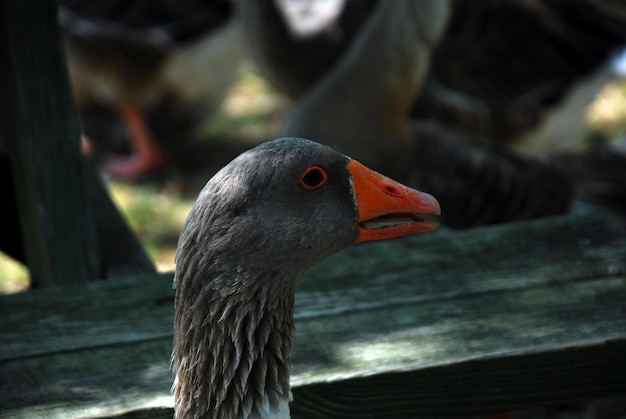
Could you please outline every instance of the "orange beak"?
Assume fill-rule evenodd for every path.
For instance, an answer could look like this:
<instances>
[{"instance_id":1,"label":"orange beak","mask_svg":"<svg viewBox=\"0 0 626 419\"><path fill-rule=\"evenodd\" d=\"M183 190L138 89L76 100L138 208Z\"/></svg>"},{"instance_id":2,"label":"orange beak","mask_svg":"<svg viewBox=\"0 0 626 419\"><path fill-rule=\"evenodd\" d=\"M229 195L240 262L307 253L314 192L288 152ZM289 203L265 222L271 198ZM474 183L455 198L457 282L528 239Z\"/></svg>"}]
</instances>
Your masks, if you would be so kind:
<instances>
[{"instance_id":1,"label":"orange beak","mask_svg":"<svg viewBox=\"0 0 626 419\"><path fill-rule=\"evenodd\" d=\"M348 165L352 177L358 209L359 234L357 242L387 239L435 229L440 223L428 216L439 216L441 212L439 203L433 196L410 188L370 169L352 159Z\"/></svg>"}]
</instances>

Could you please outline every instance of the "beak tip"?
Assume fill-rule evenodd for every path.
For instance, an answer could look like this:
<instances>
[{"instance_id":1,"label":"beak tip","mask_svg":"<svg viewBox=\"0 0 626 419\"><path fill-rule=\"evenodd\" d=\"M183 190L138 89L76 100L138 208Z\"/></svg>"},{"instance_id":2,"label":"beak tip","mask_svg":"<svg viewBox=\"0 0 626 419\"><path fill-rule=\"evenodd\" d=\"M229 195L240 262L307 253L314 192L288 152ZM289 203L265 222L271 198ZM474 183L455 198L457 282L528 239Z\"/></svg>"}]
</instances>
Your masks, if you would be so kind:
<instances>
[{"instance_id":1,"label":"beak tip","mask_svg":"<svg viewBox=\"0 0 626 419\"><path fill-rule=\"evenodd\" d=\"M439 216L441 215L441 207L439 202L433 195L423 192L417 191L420 196L420 200L422 201L427 214Z\"/></svg>"},{"instance_id":2,"label":"beak tip","mask_svg":"<svg viewBox=\"0 0 626 419\"><path fill-rule=\"evenodd\" d=\"M438 201L433 196L434 204L434 209L433 213L434 215L441 216L441 207Z\"/></svg>"}]
</instances>

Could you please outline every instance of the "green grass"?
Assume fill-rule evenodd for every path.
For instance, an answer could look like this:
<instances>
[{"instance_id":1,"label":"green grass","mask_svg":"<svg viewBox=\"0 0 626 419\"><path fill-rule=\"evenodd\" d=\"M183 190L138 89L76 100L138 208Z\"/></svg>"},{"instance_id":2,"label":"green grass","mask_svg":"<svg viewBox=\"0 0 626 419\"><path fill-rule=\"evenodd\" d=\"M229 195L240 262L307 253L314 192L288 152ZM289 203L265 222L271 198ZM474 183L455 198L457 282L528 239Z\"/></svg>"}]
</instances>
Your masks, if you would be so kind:
<instances>
[{"instance_id":1,"label":"green grass","mask_svg":"<svg viewBox=\"0 0 626 419\"><path fill-rule=\"evenodd\" d=\"M194 203L194 199L182 196L177 192L169 190L165 187L157 187L153 185L132 185L120 183L111 183L110 188L112 197L125 216L130 226L137 235L160 271L170 271L174 269L174 257L178 237L188 213Z\"/></svg>"},{"instance_id":2,"label":"green grass","mask_svg":"<svg viewBox=\"0 0 626 419\"><path fill-rule=\"evenodd\" d=\"M29 278L28 271L24 266L0 252L0 294L13 293L27 289L29 285Z\"/></svg>"},{"instance_id":3,"label":"green grass","mask_svg":"<svg viewBox=\"0 0 626 419\"><path fill-rule=\"evenodd\" d=\"M148 184L132 184L113 182L109 184L111 196L140 240L159 271L170 271L174 269L174 258L177 240L187 215L204 180L199 183L195 180L189 185L180 185L181 179L168 182L164 185ZM279 128L285 108L285 101L271 91L265 82L245 66L241 73L240 82L233 88L229 97L216 116L207 121L203 128L210 137L219 137L225 133L228 137L243 138L268 138ZM29 287L29 272L24 266L0 252L0 294L12 293L22 291Z\"/></svg>"},{"instance_id":4,"label":"green grass","mask_svg":"<svg viewBox=\"0 0 626 419\"><path fill-rule=\"evenodd\" d=\"M616 81L607 85L600 93L588 109L586 120L590 132L598 134L610 139L626 134L626 79Z\"/></svg>"},{"instance_id":5,"label":"green grass","mask_svg":"<svg viewBox=\"0 0 626 419\"><path fill-rule=\"evenodd\" d=\"M182 195L168 186L159 187L154 185L135 185L120 183L110 183L111 196L146 249L159 271L172 271L174 267L174 258L178 237L188 213L194 203L194 199ZM22 265L0 252L0 293L9 293L18 292L28 288L29 284L29 277L28 270Z\"/></svg>"}]
</instances>

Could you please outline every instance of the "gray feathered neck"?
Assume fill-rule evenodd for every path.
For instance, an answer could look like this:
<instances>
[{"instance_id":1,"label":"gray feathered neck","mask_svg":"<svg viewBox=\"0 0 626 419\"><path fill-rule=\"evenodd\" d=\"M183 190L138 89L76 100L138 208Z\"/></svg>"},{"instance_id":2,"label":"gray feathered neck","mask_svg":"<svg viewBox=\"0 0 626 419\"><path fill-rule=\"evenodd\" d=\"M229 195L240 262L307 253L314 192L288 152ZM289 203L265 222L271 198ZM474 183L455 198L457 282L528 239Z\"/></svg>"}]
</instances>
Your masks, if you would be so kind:
<instances>
[{"instance_id":1,"label":"gray feathered neck","mask_svg":"<svg viewBox=\"0 0 626 419\"><path fill-rule=\"evenodd\" d=\"M306 140L286 139L267 143L240 156L214 176L201 193L187 220L178 244L174 284L176 288L174 342L172 365L176 378L174 388L177 417L262 417L277 411L279 404L283 415L289 395L289 373L295 285L306 269L321 260L351 245L357 237L357 210L347 166L348 158L330 149ZM329 174L328 184L314 192L301 187L298 180L305 168L322 163Z\"/></svg>"},{"instance_id":2,"label":"gray feathered neck","mask_svg":"<svg viewBox=\"0 0 626 419\"><path fill-rule=\"evenodd\" d=\"M264 417L268 414L261 409L277 409L281 400L289 397L289 376L294 294L295 285L300 276L299 271L286 276L277 270L278 266L262 269L259 247L268 246L253 232L252 217L242 214L229 216L241 219L229 228L214 218L209 225L206 218L191 215L189 220L194 220L181 235L177 256L174 347L172 358L173 368L176 374L175 391L177 417L201 417L230 418ZM206 247L206 237L211 237L211 247Z\"/></svg>"},{"instance_id":3,"label":"gray feathered neck","mask_svg":"<svg viewBox=\"0 0 626 419\"><path fill-rule=\"evenodd\" d=\"M260 274L258 278L248 277L242 280L254 282L260 286L248 289L245 295L237 293L234 289L220 286L222 275L230 275L225 272L212 277L217 281L203 283L198 286L185 281L186 271L177 278L178 288L177 299L186 302L177 301L175 343L173 354L173 367L176 374L175 392L177 417L209 417L224 418L265 417L290 395L289 380L291 337L293 329L293 290L284 291L278 298L273 297L268 282L282 280Z\"/></svg>"}]
</instances>

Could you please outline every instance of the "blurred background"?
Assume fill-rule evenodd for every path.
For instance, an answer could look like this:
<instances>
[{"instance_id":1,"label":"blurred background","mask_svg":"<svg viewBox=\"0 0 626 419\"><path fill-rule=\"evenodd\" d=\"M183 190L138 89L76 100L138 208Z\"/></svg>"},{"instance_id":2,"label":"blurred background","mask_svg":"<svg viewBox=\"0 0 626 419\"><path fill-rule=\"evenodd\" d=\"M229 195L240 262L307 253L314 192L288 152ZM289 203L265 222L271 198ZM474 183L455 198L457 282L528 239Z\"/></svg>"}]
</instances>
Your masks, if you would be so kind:
<instances>
[{"instance_id":1,"label":"blurred background","mask_svg":"<svg viewBox=\"0 0 626 419\"><path fill-rule=\"evenodd\" d=\"M160 271L172 271L178 235L196 196L211 175L243 150L282 135L297 135L327 143L406 183L434 194L442 204L445 224L451 228L466 228L558 214L595 204L624 217L626 209L626 6L609 1L579 0L488 0L478 4L469 0L442 1L430 9L401 1L394 7L379 1L284 0L180 1L59 0L59 21L83 135L83 153L98 165L113 198ZM0 252L0 293L18 292L29 287L28 270L23 265Z\"/></svg>"}]
</instances>

